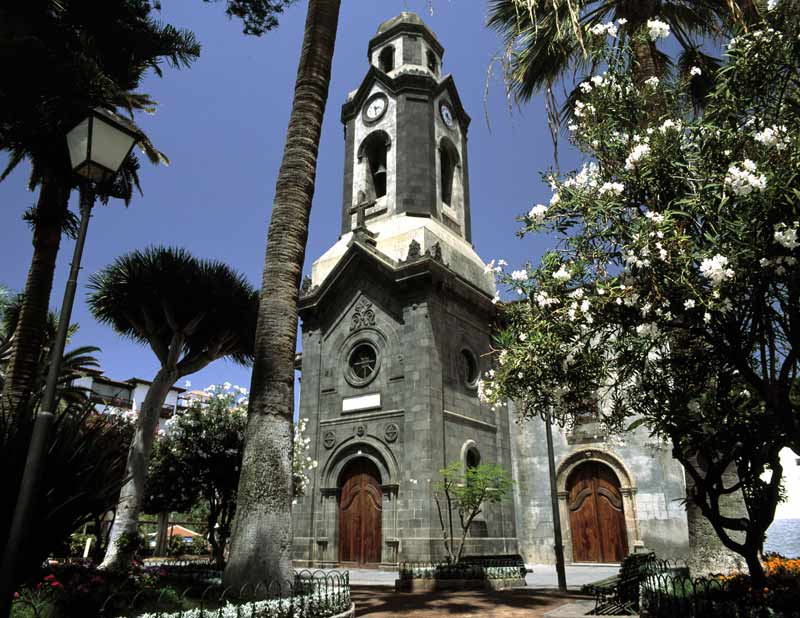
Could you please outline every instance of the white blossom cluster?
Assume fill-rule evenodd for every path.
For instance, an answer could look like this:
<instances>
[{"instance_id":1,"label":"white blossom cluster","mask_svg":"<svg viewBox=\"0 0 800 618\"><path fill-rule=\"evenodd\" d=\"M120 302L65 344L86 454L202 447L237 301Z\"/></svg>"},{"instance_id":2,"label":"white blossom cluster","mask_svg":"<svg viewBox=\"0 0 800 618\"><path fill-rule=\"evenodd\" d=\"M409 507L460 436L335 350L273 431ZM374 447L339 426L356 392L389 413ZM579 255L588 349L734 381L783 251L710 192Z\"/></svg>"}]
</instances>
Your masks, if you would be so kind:
<instances>
[{"instance_id":1,"label":"white blossom cluster","mask_svg":"<svg viewBox=\"0 0 800 618\"><path fill-rule=\"evenodd\" d=\"M606 35L613 37L616 37L618 30L617 25L613 22L609 22L605 24L598 23L589 28L590 33L597 36Z\"/></svg>"},{"instance_id":2,"label":"white blossom cluster","mask_svg":"<svg viewBox=\"0 0 800 618\"><path fill-rule=\"evenodd\" d=\"M511 273L511 279L515 281L524 281L528 279L528 274L526 270L516 270Z\"/></svg>"},{"instance_id":3,"label":"white blossom cluster","mask_svg":"<svg viewBox=\"0 0 800 618\"><path fill-rule=\"evenodd\" d=\"M668 24L658 19L652 19L647 21L647 27L649 36L651 40L655 41L661 38L667 38L670 34L670 28Z\"/></svg>"},{"instance_id":4,"label":"white blossom cluster","mask_svg":"<svg viewBox=\"0 0 800 618\"><path fill-rule=\"evenodd\" d=\"M724 181L725 186L736 196L745 196L749 195L754 191L760 191L766 188L767 180L765 175L758 173L757 165L751 159L746 159L740 164L732 164L729 168Z\"/></svg>"},{"instance_id":5,"label":"white blossom cluster","mask_svg":"<svg viewBox=\"0 0 800 618\"><path fill-rule=\"evenodd\" d=\"M782 223L775 226L774 235L774 240L786 249L793 250L799 246L800 246L800 242L798 240L798 223L800 222L795 221L793 227L789 228L786 224Z\"/></svg>"},{"instance_id":6,"label":"white blossom cluster","mask_svg":"<svg viewBox=\"0 0 800 618\"><path fill-rule=\"evenodd\" d=\"M571 277L570 270L566 266L562 264L558 270L553 273L552 277L558 281L563 282L568 281Z\"/></svg>"},{"instance_id":7,"label":"white blossom cluster","mask_svg":"<svg viewBox=\"0 0 800 618\"><path fill-rule=\"evenodd\" d=\"M659 132L664 135L673 130L677 131L681 131L683 127L682 122L679 120L666 119L658 129Z\"/></svg>"},{"instance_id":8,"label":"white blossom cluster","mask_svg":"<svg viewBox=\"0 0 800 618\"><path fill-rule=\"evenodd\" d=\"M727 267L729 262L728 258L720 254L716 254L711 258L707 258L702 261L700 267L701 274L711 281L714 286L719 286L727 280L733 278L735 273L732 269Z\"/></svg>"},{"instance_id":9,"label":"white blossom cluster","mask_svg":"<svg viewBox=\"0 0 800 618\"><path fill-rule=\"evenodd\" d=\"M642 160L650 154L651 150L650 146L644 142L636 145L628 156L625 163L625 169L632 172L639 164Z\"/></svg>"},{"instance_id":10,"label":"white blossom cluster","mask_svg":"<svg viewBox=\"0 0 800 618\"><path fill-rule=\"evenodd\" d=\"M528 216L533 223L541 223L545 220L548 207L542 204L537 204L529 211Z\"/></svg>"},{"instance_id":11,"label":"white blossom cluster","mask_svg":"<svg viewBox=\"0 0 800 618\"><path fill-rule=\"evenodd\" d=\"M170 613L161 612L140 614L137 618L205 618L213 614L214 618L240 618L244 616L292 616L296 618L306 618L324 616L331 616L348 608L341 606L341 600L334 591L317 590L313 595L301 595L284 598L260 601L254 601L244 604L227 603L222 607L211 612L206 608L201 607Z\"/></svg>"},{"instance_id":12,"label":"white blossom cluster","mask_svg":"<svg viewBox=\"0 0 800 618\"><path fill-rule=\"evenodd\" d=\"M702 72L701 68L696 66L692 66L689 72L690 76L695 77L695 76L699 76L703 73Z\"/></svg>"},{"instance_id":13,"label":"white blossom cluster","mask_svg":"<svg viewBox=\"0 0 800 618\"><path fill-rule=\"evenodd\" d=\"M624 184L617 182L606 182L599 188L598 192L600 196L603 196L609 194L612 196L617 196L623 193L625 189Z\"/></svg>"},{"instance_id":14,"label":"white blossom cluster","mask_svg":"<svg viewBox=\"0 0 800 618\"><path fill-rule=\"evenodd\" d=\"M496 274L501 272L504 267L508 265L506 261L502 259L498 260L499 261L492 260L484 266L484 272L487 274L494 273Z\"/></svg>"},{"instance_id":15,"label":"white blossom cluster","mask_svg":"<svg viewBox=\"0 0 800 618\"><path fill-rule=\"evenodd\" d=\"M660 82L659 78L656 76L652 76L645 80L644 84L650 87L651 87L655 88Z\"/></svg>"},{"instance_id":16,"label":"white blossom cluster","mask_svg":"<svg viewBox=\"0 0 800 618\"><path fill-rule=\"evenodd\" d=\"M545 291L540 291L534 297L535 301L540 308L545 308L554 305L560 304L560 299L551 296Z\"/></svg>"},{"instance_id":17,"label":"white blossom cluster","mask_svg":"<svg viewBox=\"0 0 800 618\"><path fill-rule=\"evenodd\" d=\"M765 146L774 148L780 152L788 147L788 129L783 125L772 125L774 126L764 128L763 130L755 133L754 135L754 139Z\"/></svg>"},{"instance_id":18,"label":"white blossom cluster","mask_svg":"<svg viewBox=\"0 0 800 618\"><path fill-rule=\"evenodd\" d=\"M596 188L598 184L599 168L595 162L589 162L591 163L584 164L580 172L574 176L569 178L564 182L564 186L572 188Z\"/></svg>"},{"instance_id":19,"label":"white blossom cluster","mask_svg":"<svg viewBox=\"0 0 800 618\"><path fill-rule=\"evenodd\" d=\"M310 481L308 474L310 471L318 467L318 462L305 454L310 448L311 438L305 435L308 419L304 418L300 418L296 426L294 434L293 465L293 474L295 482L295 486L294 491L295 495L304 495Z\"/></svg>"}]
</instances>

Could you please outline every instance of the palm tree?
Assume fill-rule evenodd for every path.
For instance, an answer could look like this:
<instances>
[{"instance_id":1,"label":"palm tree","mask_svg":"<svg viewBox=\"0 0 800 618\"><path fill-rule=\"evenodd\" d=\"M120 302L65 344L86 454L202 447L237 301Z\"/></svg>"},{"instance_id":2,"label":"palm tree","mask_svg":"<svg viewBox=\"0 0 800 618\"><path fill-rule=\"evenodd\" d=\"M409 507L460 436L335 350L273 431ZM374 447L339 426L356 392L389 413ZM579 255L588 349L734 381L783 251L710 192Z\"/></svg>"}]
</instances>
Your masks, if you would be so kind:
<instances>
[{"instance_id":1,"label":"palm tree","mask_svg":"<svg viewBox=\"0 0 800 618\"><path fill-rule=\"evenodd\" d=\"M609 20L627 20L619 28L620 41L630 37L652 19L658 18L668 24L682 50L680 65L687 71L693 66L712 68L716 66L716 60L701 52L696 41L699 37L718 36L731 18L742 16L738 6L748 0L489 0L488 26L500 32L510 52L509 76L512 90L519 100L528 101L537 91L545 91L564 76L593 68L586 52L586 38L589 28ZM654 42L633 38L636 78L640 82L663 71L670 59L657 49Z\"/></svg>"},{"instance_id":2,"label":"palm tree","mask_svg":"<svg viewBox=\"0 0 800 618\"><path fill-rule=\"evenodd\" d=\"M232 533L230 554L224 577L226 585L236 587L268 581L287 581L290 577L292 536L292 461L294 362L297 331L298 290L305 256L309 217L314 190L318 149L324 112L328 94L340 5L340 0L309 0L293 103L281 167L278 176L268 236L256 335L255 350L242 469L237 497L237 513Z\"/></svg>"},{"instance_id":3,"label":"palm tree","mask_svg":"<svg viewBox=\"0 0 800 618\"><path fill-rule=\"evenodd\" d=\"M134 438L129 451L126 472L127 480L121 492L107 552L103 564L106 568L123 568L128 564L124 535L135 535L142 503L148 464L160 414L169 390L178 379L198 371L217 359L225 357L245 365L252 360L258 302L258 293L243 277L223 263L196 259L183 249L155 247L121 256L112 264L90 278L89 306L94 316L123 336L149 346L158 358L160 365L139 411Z\"/></svg>"},{"instance_id":4,"label":"palm tree","mask_svg":"<svg viewBox=\"0 0 800 618\"><path fill-rule=\"evenodd\" d=\"M74 381L99 367L99 361L92 355L100 350L93 346L81 346L65 353L61 362L57 384L57 393L58 399L68 404L80 404L86 401L86 389L74 385ZM10 296L4 302L0 302L0 390L3 386L11 348L16 335L21 309L24 303L23 294ZM49 311L43 337L43 342L32 387L31 401L35 406L43 395L50 359L50 351L55 340L58 322L58 312ZM68 333L68 342L78 330L78 324L71 324Z\"/></svg>"},{"instance_id":5,"label":"palm tree","mask_svg":"<svg viewBox=\"0 0 800 618\"><path fill-rule=\"evenodd\" d=\"M161 74L160 63L164 60L175 66L186 66L200 54L193 33L158 23L150 17L151 3L145 0L113 0L89 5L76 0L16 3L0 8L0 62L7 76L0 88L0 149L9 153L9 163L0 176L1 181L22 161L31 161L30 189L41 188L36 206L25 214L33 229L33 257L24 289L24 297L2 397L5 407L16 408L32 392L42 345L56 261L62 233L75 230L75 218L68 209L68 200L74 181L63 136L95 106L129 111L155 109L155 103L146 95L134 92L148 69ZM123 166L123 171L112 183L98 187L99 198L119 197L129 201L139 162L131 155ZM154 161L163 160L163 156L144 138L144 151Z\"/></svg>"}]
</instances>

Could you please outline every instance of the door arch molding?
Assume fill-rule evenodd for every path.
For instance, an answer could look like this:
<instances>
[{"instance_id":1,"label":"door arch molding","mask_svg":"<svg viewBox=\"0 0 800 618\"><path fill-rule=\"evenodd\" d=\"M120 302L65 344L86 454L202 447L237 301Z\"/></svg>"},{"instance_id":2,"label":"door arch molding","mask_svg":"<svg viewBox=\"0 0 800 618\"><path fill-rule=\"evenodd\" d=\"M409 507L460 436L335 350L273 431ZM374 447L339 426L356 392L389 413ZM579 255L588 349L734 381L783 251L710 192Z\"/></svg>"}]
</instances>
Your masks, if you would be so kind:
<instances>
[{"instance_id":1,"label":"door arch molding","mask_svg":"<svg viewBox=\"0 0 800 618\"><path fill-rule=\"evenodd\" d=\"M558 464L556 475L560 520L563 540L565 561L574 562L572 532L570 526L567 483L572 472L581 464L594 461L608 466L617 478L622 499L628 551L633 552L639 547L644 547L639 530L635 498L637 490L635 479L628 468L619 457L607 450L595 448L586 448L570 453Z\"/></svg>"}]
</instances>

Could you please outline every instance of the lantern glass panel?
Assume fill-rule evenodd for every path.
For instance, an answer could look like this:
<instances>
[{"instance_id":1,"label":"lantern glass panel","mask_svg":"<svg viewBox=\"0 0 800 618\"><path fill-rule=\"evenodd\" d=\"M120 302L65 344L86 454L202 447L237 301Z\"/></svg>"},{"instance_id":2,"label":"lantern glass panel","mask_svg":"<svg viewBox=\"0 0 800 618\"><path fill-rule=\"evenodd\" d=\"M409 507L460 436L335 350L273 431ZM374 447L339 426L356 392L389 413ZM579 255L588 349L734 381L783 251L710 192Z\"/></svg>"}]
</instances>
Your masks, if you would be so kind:
<instances>
[{"instance_id":1,"label":"lantern glass panel","mask_svg":"<svg viewBox=\"0 0 800 618\"><path fill-rule=\"evenodd\" d=\"M70 158L73 170L77 168L86 161L88 155L87 151L88 143L89 119L87 118L70 131L67 135L67 141Z\"/></svg>"},{"instance_id":2,"label":"lantern glass panel","mask_svg":"<svg viewBox=\"0 0 800 618\"><path fill-rule=\"evenodd\" d=\"M95 117L93 121L93 126L91 150L91 156L92 162L105 168L109 174L113 174L117 172L134 143L136 138L108 123L101 118Z\"/></svg>"}]
</instances>

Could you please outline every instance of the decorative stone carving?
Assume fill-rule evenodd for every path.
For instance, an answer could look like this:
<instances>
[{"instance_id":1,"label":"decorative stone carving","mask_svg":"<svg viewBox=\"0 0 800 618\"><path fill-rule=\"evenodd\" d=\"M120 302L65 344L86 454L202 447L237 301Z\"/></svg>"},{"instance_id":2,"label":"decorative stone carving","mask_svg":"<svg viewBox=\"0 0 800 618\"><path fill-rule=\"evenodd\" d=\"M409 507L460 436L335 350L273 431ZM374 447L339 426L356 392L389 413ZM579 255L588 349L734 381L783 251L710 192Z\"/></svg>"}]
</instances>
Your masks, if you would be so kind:
<instances>
[{"instance_id":1,"label":"decorative stone carving","mask_svg":"<svg viewBox=\"0 0 800 618\"><path fill-rule=\"evenodd\" d=\"M384 432L384 437L386 442L391 443L395 442L397 440L399 433L399 428L397 424L393 423L390 423L386 425Z\"/></svg>"},{"instance_id":2,"label":"decorative stone carving","mask_svg":"<svg viewBox=\"0 0 800 618\"><path fill-rule=\"evenodd\" d=\"M412 239L409 245L408 254L406 260L408 262L421 258L421 248L418 242Z\"/></svg>"},{"instance_id":3,"label":"decorative stone carving","mask_svg":"<svg viewBox=\"0 0 800 618\"><path fill-rule=\"evenodd\" d=\"M366 429L365 425L361 424L359 424L356 428L355 432L358 437L363 437L366 433Z\"/></svg>"},{"instance_id":4,"label":"decorative stone carving","mask_svg":"<svg viewBox=\"0 0 800 618\"><path fill-rule=\"evenodd\" d=\"M336 436L334 431L326 431L323 437L323 443L326 449L331 449L336 443Z\"/></svg>"},{"instance_id":5,"label":"decorative stone carving","mask_svg":"<svg viewBox=\"0 0 800 618\"><path fill-rule=\"evenodd\" d=\"M301 284L300 291L300 296L305 296L309 294L312 288L312 280L310 276L306 275L303 279Z\"/></svg>"},{"instance_id":6,"label":"decorative stone carving","mask_svg":"<svg viewBox=\"0 0 800 618\"><path fill-rule=\"evenodd\" d=\"M362 328L375 325L375 314L372 307L372 303L363 298L356 303L351 319L351 324L350 331L352 332Z\"/></svg>"},{"instance_id":7,"label":"decorative stone carving","mask_svg":"<svg viewBox=\"0 0 800 618\"><path fill-rule=\"evenodd\" d=\"M443 263L443 258L441 246L439 242L435 242L430 248L426 250L425 255L431 257L438 262Z\"/></svg>"}]
</instances>

